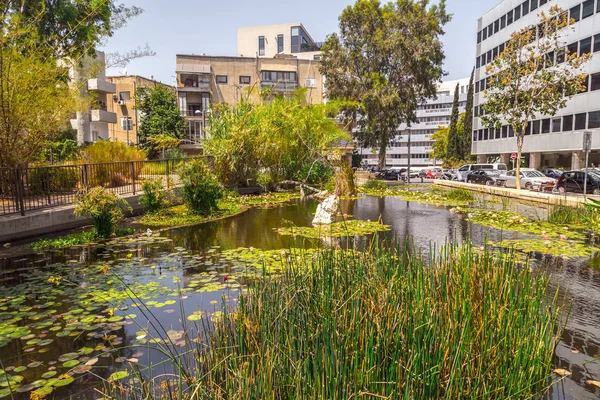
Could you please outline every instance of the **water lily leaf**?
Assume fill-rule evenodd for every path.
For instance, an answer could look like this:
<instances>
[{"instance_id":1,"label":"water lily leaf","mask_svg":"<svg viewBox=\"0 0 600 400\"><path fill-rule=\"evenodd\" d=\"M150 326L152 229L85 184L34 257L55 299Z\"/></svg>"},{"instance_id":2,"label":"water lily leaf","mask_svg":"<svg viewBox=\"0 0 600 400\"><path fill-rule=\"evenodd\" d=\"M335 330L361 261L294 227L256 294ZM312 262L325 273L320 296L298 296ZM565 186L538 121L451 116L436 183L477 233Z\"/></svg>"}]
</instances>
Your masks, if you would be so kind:
<instances>
[{"instance_id":1,"label":"water lily leaf","mask_svg":"<svg viewBox=\"0 0 600 400\"><path fill-rule=\"evenodd\" d=\"M24 385L16 389L16 392L21 393L29 392L30 391L36 388L36 386L32 384L26 384L28 385Z\"/></svg>"},{"instance_id":2,"label":"water lily leaf","mask_svg":"<svg viewBox=\"0 0 600 400\"><path fill-rule=\"evenodd\" d=\"M31 394L31 398L35 398L34 395L41 399L46 397L50 395L52 393L53 389L51 386L47 385L37 389L33 392Z\"/></svg>"},{"instance_id":3,"label":"water lily leaf","mask_svg":"<svg viewBox=\"0 0 600 400\"><path fill-rule=\"evenodd\" d=\"M85 362L85 365L90 366L91 366L95 365L98 361L99 359L96 357L90 359Z\"/></svg>"},{"instance_id":4,"label":"water lily leaf","mask_svg":"<svg viewBox=\"0 0 600 400\"><path fill-rule=\"evenodd\" d=\"M55 371L49 371L41 375L41 378L46 379L48 379L53 377L58 373Z\"/></svg>"},{"instance_id":5,"label":"water lily leaf","mask_svg":"<svg viewBox=\"0 0 600 400\"><path fill-rule=\"evenodd\" d=\"M108 318L107 321L110 322L118 322L123 320L125 318L122 316L115 316Z\"/></svg>"},{"instance_id":6,"label":"water lily leaf","mask_svg":"<svg viewBox=\"0 0 600 400\"><path fill-rule=\"evenodd\" d=\"M26 366L29 368L36 368L44 363L40 362L41 361L35 361L37 362L32 362Z\"/></svg>"},{"instance_id":7,"label":"water lily leaf","mask_svg":"<svg viewBox=\"0 0 600 400\"><path fill-rule=\"evenodd\" d=\"M79 360L70 360L63 363L63 367L70 368L71 368L81 363L80 362Z\"/></svg>"},{"instance_id":8,"label":"water lily leaf","mask_svg":"<svg viewBox=\"0 0 600 400\"><path fill-rule=\"evenodd\" d=\"M557 368L559 369L554 369L553 372L557 375L561 376L565 376L572 375L570 374L572 373L565 369Z\"/></svg>"},{"instance_id":9,"label":"water lily leaf","mask_svg":"<svg viewBox=\"0 0 600 400\"><path fill-rule=\"evenodd\" d=\"M129 376L129 372L127 371L119 371L110 375L108 379L109 382L112 382L123 379Z\"/></svg>"},{"instance_id":10,"label":"water lily leaf","mask_svg":"<svg viewBox=\"0 0 600 400\"><path fill-rule=\"evenodd\" d=\"M91 366L87 365L80 365L72 369L72 371L76 374L81 374L89 371L93 368Z\"/></svg>"},{"instance_id":11,"label":"water lily leaf","mask_svg":"<svg viewBox=\"0 0 600 400\"><path fill-rule=\"evenodd\" d=\"M76 352L72 352L70 353L66 353L60 356L59 356L58 360L59 362L63 362L73 360L79 357L80 355L80 354Z\"/></svg>"},{"instance_id":12,"label":"water lily leaf","mask_svg":"<svg viewBox=\"0 0 600 400\"><path fill-rule=\"evenodd\" d=\"M202 319L204 317L200 314L193 314L191 315L190 315L186 318L190 321L198 321Z\"/></svg>"},{"instance_id":13,"label":"water lily leaf","mask_svg":"<svg viewBox=\"0 0 600 400\"><path fill-rule=\"evenodd\" d=\"M38 344L38 346L46 346L50 344L55 340L52 339L47 339L40 341Z\"/></svg>"},{"instance_id":14,"label":"water lily leaf","mask_svg":"<svg viewBox=\"0 0 600 400\"><path fill-rule=\"evenodd\" d=\"M28 368L25 366L20 366L14 369L15 374L16 373L19 373L24 371Z\"/></svg>"},{"instance_id":15,"label":"water lily leaf","mask_svg":"<svg viewBox=\"0 0 600 400\"><path fill-rule=\"evenodd\" d=\"M67 377L69 378L64 378L59 380L52 385L56 387L61 387L66 386L70 384L74 381L74 378L72 377Z\"/></svg>"},{"instance_id":16,"label":"water lily leaf","mask_svg":"<svg viewBox=\"0 0 600 400\"><path fill-rule=\"evenodd\" d=\"M93 348L85 347L84 347L80 349L79 348L78 353L84 355L88 355L95 351L94 350Z\"/></svg>"}]
</instances>

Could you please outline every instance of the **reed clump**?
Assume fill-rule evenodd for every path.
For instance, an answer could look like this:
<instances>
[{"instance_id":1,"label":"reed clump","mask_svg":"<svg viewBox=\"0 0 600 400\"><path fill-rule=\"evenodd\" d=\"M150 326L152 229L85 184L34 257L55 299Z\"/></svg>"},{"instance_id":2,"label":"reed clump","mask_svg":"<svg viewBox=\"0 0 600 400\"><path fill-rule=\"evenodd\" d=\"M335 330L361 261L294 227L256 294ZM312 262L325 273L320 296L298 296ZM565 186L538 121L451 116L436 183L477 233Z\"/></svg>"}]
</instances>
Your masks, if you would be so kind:
<instances>
[{"instance_id":1,"label":"reed clump","mask_svg":"<svg viewBox=\"0 0 600 400\"><path fill-rule=\"evenodd\" d=\"M440 250L427 261L409 248L378 250L374 255L330 251L310 260L310 266L302 265L287 270L277 277L256 280L234 310L225 311L217 323L210 326L207 345L199 347L194 382L185 389L190 397L218 399L337 399L360 398L417 399L522 399L540 396L550 385L551 361L561 330L561 313L556 294L547 293L548 279L543 273L535 273L510 258L502 259L486 254L476 254L470 246L457 247L451 246Z\"/></svg>"}]
</instances>

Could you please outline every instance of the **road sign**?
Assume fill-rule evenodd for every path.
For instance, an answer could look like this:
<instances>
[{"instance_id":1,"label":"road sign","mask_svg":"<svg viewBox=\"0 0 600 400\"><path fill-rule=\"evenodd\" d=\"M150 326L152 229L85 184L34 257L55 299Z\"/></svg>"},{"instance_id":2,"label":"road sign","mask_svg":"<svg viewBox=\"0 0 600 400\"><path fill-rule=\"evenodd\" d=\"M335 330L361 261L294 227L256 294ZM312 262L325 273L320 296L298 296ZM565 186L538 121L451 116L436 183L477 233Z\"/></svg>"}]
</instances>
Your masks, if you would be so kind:
<instances>
[{"instance_id":1,"label":"road sign","mask_svg":"<svg viewBox=\"0 0 600 400\"><path fill-rule=\"evenodd\" d=\"M517 156L517 155L516 153L512 153L511 155L511 159L514 160L516 160Z\"/></svg>"}]
</instances>

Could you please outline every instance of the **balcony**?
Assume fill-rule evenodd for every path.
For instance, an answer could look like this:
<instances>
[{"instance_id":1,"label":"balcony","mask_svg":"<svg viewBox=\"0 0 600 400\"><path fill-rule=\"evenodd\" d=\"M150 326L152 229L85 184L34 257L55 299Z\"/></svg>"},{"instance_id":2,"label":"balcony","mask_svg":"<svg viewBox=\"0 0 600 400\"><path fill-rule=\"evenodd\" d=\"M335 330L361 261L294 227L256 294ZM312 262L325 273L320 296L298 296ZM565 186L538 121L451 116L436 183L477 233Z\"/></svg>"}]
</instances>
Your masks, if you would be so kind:
<instances>
[{"instance_id":1,"label":"balcony","mask_svg":"<svg viewBox=\"0 0 600 400\"><path fill-rule=\"evenodd\" d=\"M89 91L93 91L95 92L108 94L112 94L116 93L116 84L108 82L102 79L93 78L95 79L88 79L87 86Z\"/></svg>"},{"instance_id":2,"label":"balcony","mask_svg":"<svg viewBox=\"0 0 600 400\"><path fill-rule=\"evenodd\" d=\"M283 81L261 81L261 88L262 90L271 88L275 93L286 92L291 92L297 89L299 85L295 82Z\"/></svg>"},{"instance_id":3,"label":"balcony","mask_svg":"<svg viewBox=\"0 0 600 400\"><path fill-rule=\"evenodd\" d=\"M185 117L192 118L199 118L201 119L208 118L208 110L203 111L197 110L180 110L180 115Z\"/></svg>"},{"instance_id":4,"label":"balcony","mask_svg":"<svg viewBox=\"0 0 600 400\"><path fill-rule=\"evenodd\" d=\"M180 73L178 79L177 91L182 92L206 92L210 90L210 74L198 74Z\"/></svg>"},{"instance_id":5,"label":"balcony","mask_svg":"<svg viewBox=\"0 0 600 400\"><path fill-rule=\"evenodd\" d=\"M90 121L92 122L109 123L113 123L113 124L117 123L117 114L113 112L109 112L105 110L99 109L95 109L90 111Z\"/></svg>"}]
</instances>

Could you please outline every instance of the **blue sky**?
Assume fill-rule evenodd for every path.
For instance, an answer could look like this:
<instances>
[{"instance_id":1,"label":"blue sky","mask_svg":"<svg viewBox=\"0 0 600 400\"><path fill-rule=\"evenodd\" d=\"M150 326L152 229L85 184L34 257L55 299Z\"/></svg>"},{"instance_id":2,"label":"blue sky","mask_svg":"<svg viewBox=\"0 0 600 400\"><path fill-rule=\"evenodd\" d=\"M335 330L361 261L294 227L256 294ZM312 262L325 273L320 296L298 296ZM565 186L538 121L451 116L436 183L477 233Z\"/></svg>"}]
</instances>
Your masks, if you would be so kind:
<instances>
[{"instance_id":1,"label":"blue sky","mask_svg":"<svg viewBox=\"0 0 600 400\"><path fill-rule=\"evenodd\" d=\"M302 22L315 41L323 41L328 34L337 31L339 14L346 6L352 4L354 0L169 0L122 0L125 4L141 6L145 12L116 33L103 47L103 51L126 51L147 43L158 55L134 61L127 68L127 74L151 77L172 85L175 81L175 54L236 55L237 27L294 22ZM443 39L446 58L445 69L449 74L445 79L456 79L469 76L475 56L476 23L478 18L497 4L501 0L447 0L448 11L453 14L453 19L446 27L446 34ZM119 74L121 70L113 69L106 72L111 75Z\"/></svg>"}]
</instances>

